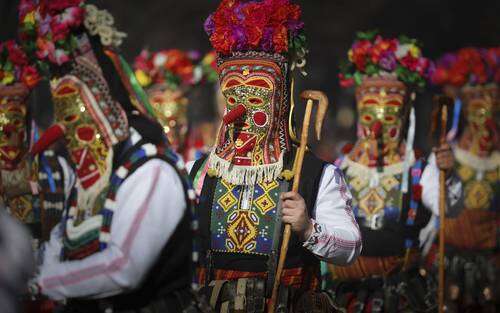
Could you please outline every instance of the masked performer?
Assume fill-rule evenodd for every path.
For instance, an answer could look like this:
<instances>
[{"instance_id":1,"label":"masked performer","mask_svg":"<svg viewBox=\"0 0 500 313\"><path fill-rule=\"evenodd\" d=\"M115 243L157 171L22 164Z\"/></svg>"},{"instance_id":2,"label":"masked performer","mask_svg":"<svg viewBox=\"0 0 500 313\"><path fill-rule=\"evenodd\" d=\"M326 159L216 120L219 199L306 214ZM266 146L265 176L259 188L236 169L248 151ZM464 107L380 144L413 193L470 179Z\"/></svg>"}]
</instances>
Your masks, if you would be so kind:
<instances>
[{"instance_id":1,"label":"masked performer","mask_svg":"<svg viewBox=\"0 0 500 313\"><path fill-rule=\"evenodd\" d=\"M22 1L20 6L21 36L24 46L43 68L49 71L56 122L33 147L33 154L41 151L52 142L63 138L70 156L64 171L68 172L66 205L61 226L54 229L43 256L43 262L30 289L34 295L44 295L56 300L66 300L66 312L121 312L125 311L182 312L183 306L190 303L191 261L191 245L189 207L194 195L183 172L183 164L167 146L160 126L133 108L126 84L131 82L121 80L120 69L113 47L119 45L123 36L113 26L113 19L109 14L81 1Z\"/></svg>"},{"instance_id":2,"label":"masked performer","mask_svg":"<svg viewBox=\"0 0 500 313\"><path fill-rule=\"evenodd\" d=\"M346 308L348 312L412 312L429 309L432 305L435 295L416 269L419 253L419 232L428 222L430 214L422 204L433 211L438 212L438 197L429 197L430 190L438 188L439 169L434 163L425 168L425 161L412 149L415 130L415 114L412 105L416 89L425 86L429 61L423 57L416 41L403 37L396 39L382 37L375 32L359 33L349 53L349 60L341 69L340 80L343 87L356 86L356 99L359 118L358 125L358 139L355 144L344 148L345 155L338 160L339 167L346 173L348 183L353 194L353 210L361 229L363 241L363 253L355 263L347 267L329 266L330 275L329 288L337 305ZM452 152L442 148L439 159L440 166L453 166L445 156Z\"/></svg>"},{"instance_id":3,"label":"masked performer","mask_svg":"<svg viewBox=\"0 0 500 313\"><path fill-rule=\"evenodd\" d=\"M150 103L160 124L161 124L173 150L183 156L186 161L196 160L204 153L206 153L205 146L200 138L195 138L189 123L188 116L189 99L187 94L197 85L206 82L204 72L205 66L200 62L198 53L194 51L189 52L174 49L158 51L154 53L144 50L135 60L134 66L135 74L139 82L147 91Z\"/></svg>"},{"instance_id":4,"label":"masked performer","mask_svg":"<svg viewBox=\"0 0 500 313\"><path fill-rule=\"evenodd\" d=\"M206 287L213 308L228 312L263 312L273 287L283 222L291 224L293 234L287 255L284 273L282 277L278 306L288 311L294 303L297 312L311 312L316 299L314 292L319 285L319 259L338 264L349 264L355 259L361 248L359 231L351 211L351 199L341 171L331 164L326 163L308 152L304 160L303 175L299 193L291 192L290 175L296 150L289 133L290 95L290 68L305 65L305 53L300 7L287 1L266 0L260 2L222 1L216 12L207 19L205 26L211 42L218 54L217 58L220 87L226 102L225 115L214 147L209 156L196 162L190 172L197 190L201 195L197 212L200 222L200 241L201 261L200 280Z\"/></svg>"},{"instance_id":5,"label":"masked performer","mask_svg":"<svg viewBox=\"0 0 500 313\"><path fill-rule=\"evenodd\" d=\"M462 210L448 213L444 226L445 230L447 287L446 292L448 309L452 312L494 312L498 294L496 283L498 272L498 251L499 201L500 185L499 181L500 161L498 129L498 83L500 79L500 47L487 49L465 48L453 54L448 54L438 60L436 70L432 77L433 83L443 86L443 91L449 96L454 98L456 111L452 130L449 139L453 139L459 129L460 109L463 103L463 118L464 126L453 146L455 161L455 171L463 184L464 198Z\"/></svg>"},{"instance_id":6,"label":"masked performer","mask_svg":"<svg viewBox=\"0 0 500 313\"><path fill-rule=\"evenodd\" d=\"M62 210L62 173L57 158L52 150L46 152L37 159L32 160L26 156L29 149L30 137L34 137L38 134L35 123L30 124L27 104L30 90L36 86L40 78L37 69L29 63L28 58L20 46L13 41L8 41L0 45L0 144L0 166L1 174L0 181L1 197L9 213L29 228L33 237L33 248L37 249L41 241L46 240L52 227L59 222Z\"/></svg>"}]
</instances>

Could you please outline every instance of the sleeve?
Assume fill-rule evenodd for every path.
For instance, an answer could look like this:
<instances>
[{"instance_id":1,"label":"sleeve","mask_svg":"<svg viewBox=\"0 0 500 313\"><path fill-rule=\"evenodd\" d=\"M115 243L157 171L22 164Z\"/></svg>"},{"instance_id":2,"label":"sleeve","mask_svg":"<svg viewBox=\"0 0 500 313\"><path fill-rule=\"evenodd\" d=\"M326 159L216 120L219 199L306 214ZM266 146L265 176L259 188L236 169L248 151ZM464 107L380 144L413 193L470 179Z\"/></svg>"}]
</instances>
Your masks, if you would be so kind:
<instances>
[{"instance_id":1,"label":"sleeve","mask_svg":"<svg viewBox=\"0 0 500 313\"><path fill-rule=\"evenodd\" d=\"M431 154L428 160L428 163L423 172L420 183L422 187L422 202L426 208L427 208L435 215L439 215L439 195L440 191L439 180L439 169L436 164L435 155ZM460 210L463 206L463 190L461 180L453 173L446 179L447 195L447 213L456 212Z\"/></svg>"},{"instance_id":2,"label":"sleeve","mask_svg":"<svg viewBox=\"0 0 500 313\"><path fill-rule=\"evenodd\" d=\"M314 228L313 232L309 238L304 242L304 247L310 251L320 259L338 265L346 265L352 263L361 252L362 244L360 231L352 211L352 197L345 181L342 171L330 163L325 168L322 175L312 221Z\"/></svg>"},{"instance_id":3,"label":"sleeve","mask_svg":"<svg viewBox=\"0 0 500 313\"><path fill-rule=\"evenodd\" d=\"M60 234L54 231L50 242L46 248L44 261L41 266L37 281L43 294L55 300L61 300L69 298L101 298L119 294L126 291L135 289L141 282L157 258L182 218L186 207L182 183L172 166L161 160L149 160L126 179L118 191L116 199L118 208L114 214L112 221L109 246L103 251L81 260L60 262L55 249L60 251L61 243Z\"/></svg>"}]
</instances>

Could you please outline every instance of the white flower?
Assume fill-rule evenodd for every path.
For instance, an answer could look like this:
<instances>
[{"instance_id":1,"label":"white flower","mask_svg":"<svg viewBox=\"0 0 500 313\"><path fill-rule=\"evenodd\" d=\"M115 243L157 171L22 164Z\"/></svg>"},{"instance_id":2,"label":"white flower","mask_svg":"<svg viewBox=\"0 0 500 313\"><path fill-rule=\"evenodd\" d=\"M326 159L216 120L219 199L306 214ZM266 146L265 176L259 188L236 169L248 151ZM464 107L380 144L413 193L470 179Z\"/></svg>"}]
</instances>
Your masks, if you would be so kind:
<instances>
[{"instance_id":1,"label":"white flower","mask_svg":"<svg viewBox=\"0 0 500 313\"><path fill-rule=\"evenodd\" d=\"M160 54L156 54L153 60L153 63L155 67L161 67L167 62L168 58L168 57L163 54L159 53Z\"/></svg>"},{"instance_id":2,"label":"white flower","mask_svg":"<svg viewBox=\"0 0 500 313\"><path fill-rule=\"evenodd\" d=\"M399 45L399 46L395 54L398 59L401 59L407 55L411 47L411 45L409 44L402 44L404 45Z\"/></svg>"}]
</instances>

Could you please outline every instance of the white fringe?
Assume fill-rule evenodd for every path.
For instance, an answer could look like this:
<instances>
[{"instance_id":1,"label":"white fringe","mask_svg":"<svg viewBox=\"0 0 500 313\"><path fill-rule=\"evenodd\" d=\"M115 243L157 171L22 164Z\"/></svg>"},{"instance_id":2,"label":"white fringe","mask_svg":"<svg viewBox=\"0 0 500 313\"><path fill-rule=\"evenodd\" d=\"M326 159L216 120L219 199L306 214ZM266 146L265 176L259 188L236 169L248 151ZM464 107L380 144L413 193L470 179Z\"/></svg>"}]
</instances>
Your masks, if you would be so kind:
<instances>
[{"instance_id":1,"label":"white fringe","mask_svg":"<svg viewBox=\"0 0 500 313\"><path fill-rule=\"evenodd\" d=\"M243 166L235 165L217 156L213 150L209 157L209 169L213 170L217 177L221 177L227 182L234 185L253 185L259 182L269 182L278 179L283 169L283 153L281 154L278 162L271 164L255 166Z\"/></svg>"}]
</instances>

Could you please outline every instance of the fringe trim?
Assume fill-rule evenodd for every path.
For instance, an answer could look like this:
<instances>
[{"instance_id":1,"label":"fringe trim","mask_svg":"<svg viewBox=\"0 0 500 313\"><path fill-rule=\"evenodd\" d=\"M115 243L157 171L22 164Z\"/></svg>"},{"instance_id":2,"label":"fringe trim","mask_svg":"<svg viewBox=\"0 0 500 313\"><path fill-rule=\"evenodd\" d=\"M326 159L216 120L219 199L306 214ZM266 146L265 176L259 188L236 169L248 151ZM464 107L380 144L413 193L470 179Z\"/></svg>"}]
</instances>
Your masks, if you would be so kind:
<instances>
[{"instance_id":1,"label":"fringe trim","mask_svg":"<svg viewBox=\"0 0 500 313\"><path fill-rule=\"evenodd\" d=\"M256 166L241 166L235 165L217 156L213 150L208 158L209 169L215 172L216 176L222 178L227 182L234 185L253 185L259 182L269 182L279 178L283 169L283 153L281 154L278 162L271 164Z\"/></svg>"}]
</instances>

